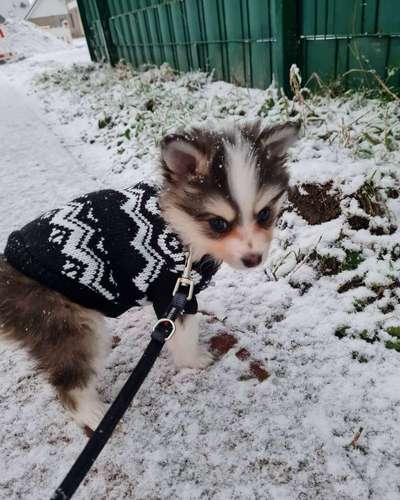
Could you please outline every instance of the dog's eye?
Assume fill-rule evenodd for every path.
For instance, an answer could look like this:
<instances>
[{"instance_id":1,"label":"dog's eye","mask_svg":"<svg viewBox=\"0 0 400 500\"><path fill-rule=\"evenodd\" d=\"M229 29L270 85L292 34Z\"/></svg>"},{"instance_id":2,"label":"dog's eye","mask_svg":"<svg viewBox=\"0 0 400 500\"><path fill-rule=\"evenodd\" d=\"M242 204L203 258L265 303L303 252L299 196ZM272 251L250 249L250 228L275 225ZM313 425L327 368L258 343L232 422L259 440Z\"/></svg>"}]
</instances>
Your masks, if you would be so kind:
<instances>
[{"instance_id":1,"label":"dog's eye","mask_svg":"<svg viewBox=\"0 0 400 500\"><path fill-rule=\"evenodd\" d=\"M220 217L215 217L213 218L208 220L208 222L212 230L217 233L224 233L228 231L229 227L229 226L228 222L224 219Z\"/></svg>"},{"instance_id":2,"label":"dog's eye","mask_svg":"<svg viewBox=\"0 0 400 500\"><path fill-rule=\"evenodd\" d=\"M265 224L270 219L271 213L271 209L268 207L264 207L257 215L256 219L258 224Z\"/></svg>"}]
</instances>

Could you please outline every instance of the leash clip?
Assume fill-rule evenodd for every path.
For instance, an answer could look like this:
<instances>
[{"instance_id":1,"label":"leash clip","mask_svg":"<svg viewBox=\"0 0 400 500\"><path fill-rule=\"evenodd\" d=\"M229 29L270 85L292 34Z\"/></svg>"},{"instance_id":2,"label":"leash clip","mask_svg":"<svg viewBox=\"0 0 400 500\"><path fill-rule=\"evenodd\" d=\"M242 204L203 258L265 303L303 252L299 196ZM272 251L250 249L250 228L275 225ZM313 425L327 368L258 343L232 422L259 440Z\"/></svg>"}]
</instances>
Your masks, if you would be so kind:
<instances>
[{"instance_id":1,"label":"leash clip","mask_svg":"<svg viewBox=\"0 0 400 500\"><path fill-rule=\"evenodd\" d=\"M180 287L190 287L187 295L187 300L189 301L192 299L194 290L194 284L192 279L190 276L192 268L192 254L191 249L186 253L186 258L184 270L182 276L177 279L172 295L175 296L178 291L179 291Z\"/></svg>"},{"instance_id":2,"label":"leash clip","mask_svg":"<svg viewBox=\"0 0 400 500\"><path fill-rule=\"evenodd\" d=\"M189 287L189 291L187 295L187 300L189 301L191 300L193 296L194 286L193 280L190 278L186 278L180 277L179 279L178 277L173 293L173 297L178 292L181 286Z\"/></svg>"}]
</instances>

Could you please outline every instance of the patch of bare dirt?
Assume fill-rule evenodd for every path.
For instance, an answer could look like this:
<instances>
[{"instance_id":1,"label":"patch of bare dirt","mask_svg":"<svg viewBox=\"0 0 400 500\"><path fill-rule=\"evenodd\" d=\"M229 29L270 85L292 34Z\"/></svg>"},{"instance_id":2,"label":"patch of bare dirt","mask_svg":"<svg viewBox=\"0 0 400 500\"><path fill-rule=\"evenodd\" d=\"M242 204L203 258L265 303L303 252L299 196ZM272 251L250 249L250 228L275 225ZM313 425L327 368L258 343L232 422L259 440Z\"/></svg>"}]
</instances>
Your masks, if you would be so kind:
<instances>
[{"instance_id":1,"label":"patch of bare dirt","mask_svg":"<svg viewBox=\"0 0 400 500\"><path fill-rule=\"evenodd\" d=\"M304 218L309 224L314 225L323 223L337 218L341 214L339 194L332 193L333 182L323 184L313 184L309 183L303 184L300 188L296 186L291 189L288 196L289 200L293 205L296 212Z\"/></svg>"},{"instance_id":2,"label":"patch of bare dirt","mask_svg":"<svg viewBox=\"0 0 400 500\"><path fill-rule=\"evenodd\" d=\"M270 375L267 370L263 367L261 363L257 361L254 361L250 363L250 371L253 376L260 382L264 381L265 380L270 377Z\"/></svg>"},{"instance_id":3,"label":"patch of bare dirt","mask_svg":"<svg viewBox=\"0 0 400 500\"><path fill-rule=\"evenodd\" d=\"M236 356L239 360L244 361L250 358L250 353L246 348L242 348L234 354L236 355Z\"/></svg>"},{"instance_id":4,"label":"patch of bare dirt","mask_svg":"<svg viewBox=\"0 0 400 500\"><path fill-rule=\"evenodd\" d=\"M211 349L216 355L221 356L227 353L237 342L236 337L226 332L221 332L214 336L210 340L210 345Z\"/></svg>"},{"instance_id":5,"label":"patch of bare dirt","mask_svg":"<svg viewBox=\"0 0 400 500\"><path fill-rule=\"evenodd\" d=\"M357 276L339 286L337 290L338 293L343 293L348 291L365 285L362 278Z\"/></svg>"},{"instance_id":6,"label":"patch of bare dirt","mask_svg":"<svg viewBox=\"0 0 400 500\"><path fill-rule=\"evenodd\" d=\"M396 199L399 197L399 190L398 190L394 188L389 188L386 193L389 198Z\"/></svg>"},{"instance_id":7,"label":"patch of bare dirt","mask_svg":"<svg viewBox=\"0 0 400 500\"><path fill-rule=\"evenodd\" d=\"M349 226L350 224L351 229L355 230L368 229L369 227L369 219L365 217L354 215L348 219Z\"/></svg>"},{"instance_id":8,"label":"patch of bare dirt","mask_svg":"<svg viewBox=\"0 0 400 500\"><path fill-rule=\"evenodd\" d=\"M397 229L397 226L393 224L390 224L386 227L378 226L370 228L370 233L377 236L381 236L386 234L391 235L395 233Z\"/></svg>"},{"instance_id":9,"label":"patch of bare dirt","mask_svg":"<svg viewBox=\"0 0 400 500\"><path fill-rule=\"evenodd\" d=\"M262 382L269 378L270 376L269 372L268 372L260 361L251 361L249 367L249 371L246 373L240 376L239 380L241 381L245 381L253 379L257 379L260 382Z\"/></svg>"}]
</instances>

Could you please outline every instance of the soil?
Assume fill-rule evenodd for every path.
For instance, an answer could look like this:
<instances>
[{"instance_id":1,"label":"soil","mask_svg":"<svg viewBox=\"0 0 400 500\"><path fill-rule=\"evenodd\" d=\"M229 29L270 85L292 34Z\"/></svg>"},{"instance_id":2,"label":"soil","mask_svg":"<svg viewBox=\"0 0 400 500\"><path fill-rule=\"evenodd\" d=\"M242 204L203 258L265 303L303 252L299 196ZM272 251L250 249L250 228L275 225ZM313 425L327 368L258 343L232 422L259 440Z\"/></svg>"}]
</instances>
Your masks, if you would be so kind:
<instances>
[{"instance_id":1,"label":"soil","mask_svg":"<svg viewBox=\"0 0 400 500\"><path fill-rule=\"evenodd\" d=\"M251 372L258 381L261 382L265 380L270 377L270 375L266 369L262 367L260 362L256 361L254 361L250 363L250 370Z\"/></svg>"},{"instance_id":2,"label":"soil","mask_svg":"<svg viewBox=\"0 0 400 500\"><path fill-rule=\"evenodd\" d=\"M350 224L351 229L355 230L368 229L369 227L369 222L368 218L360 216L354 215L348 219L349 226Z\"/></svg>"},{"instance_id":3,"label":"soil","mask_svg":"<svg viewBox=\"0 0 400 500\"><path fill-rule=\"evenodd\" d=\"M315 184L307 183L301 185L301 190L296 186L291 189L288 196L289 200L293 205L295 209L309 224L314 225L329 221L338 217L341 213L339 196L332 192L333 181L325 184Z\"/></svg>"},{"instance_id":4,"label":"soil","mask_svg":"<svg viewBox=\"0 0 400 500\"><path fill-rule=\"evenodd\" d=\"M216 355L221 356L225 354L237 343L237 339L233 335L226 332L221 332L214 336L210 340L210 345L211 349Z\"/></svg>"},{"instance_id":5,"label":"soil","mask_svg":"<svg viewBox=\"0 0 400 500\"><path fill-rule=\"evenodd\" d=\"M250 358L250 353L246 348L242 348L234 354L236 355L236 356L239 360L244 361Z\"/></svg>"},{"instance_id":6,"label":"soil","mask_svg":"<svg viewBox=\"0 0 400 500\"><path fill-rule=\"evenodd\" d=\"M356 276L351 280L346 282L340 286L339 287L337 291L339 292L337 293L343 293L348 291L348 290L360 287L364 285L363 280L361 277Z\"/></svg>"},{"instance_id":7,"label":"soil","mask_svg":"<svg viewBox=\"0 0 400 500\"><path fill-rule=\"evenodd\" d=\"M386 228L380 226L374 227L370 229L370 233L377 236L381 236L387 234L391 235L395 233L397 229L397 226L393 224L391 224Z\"/></svg>"}]
</instances>

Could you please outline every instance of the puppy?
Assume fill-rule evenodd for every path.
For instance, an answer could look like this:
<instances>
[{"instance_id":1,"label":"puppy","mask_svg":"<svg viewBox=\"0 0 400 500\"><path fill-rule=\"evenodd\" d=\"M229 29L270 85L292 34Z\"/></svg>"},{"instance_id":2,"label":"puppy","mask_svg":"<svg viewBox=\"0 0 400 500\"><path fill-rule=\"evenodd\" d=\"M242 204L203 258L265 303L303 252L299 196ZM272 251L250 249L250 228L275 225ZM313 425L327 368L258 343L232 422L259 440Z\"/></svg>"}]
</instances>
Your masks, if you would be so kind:
<instances>
[{"instance_id":1,"label":"puppy","mask_svg":"<svg viewBox=\"0 0 400 500\"><path fill-rule=\"evenodd\" d=\"M161 165L164 183L159 187L145 182L124 190L103 190L83 196L58 209L52 210L9 236L4 256L0 256L0 336L25 348L52 385L61 401L80 425L95 429L106 410L96 393L95 378L101 369L108 346L103 316L116 317L135 305L151 301L159 318L168 304L176 280L183 268L185 249L190 247L193 252L195 292L204 289L222 261L239 270L258 267L267 257L273 234L273 229L288 187L288 174L285 166L287 149L297 137L298 125L290 123L267 128L258 121L219 129L196 128L166 136L161 142ZM177 331L167 344L177 367L205 368L213 358L198 342L198 329L195 315L198 306L194 298L177 325Z\"/></svg>"}]
</instances>

